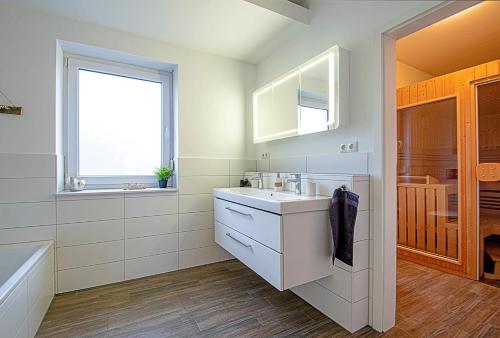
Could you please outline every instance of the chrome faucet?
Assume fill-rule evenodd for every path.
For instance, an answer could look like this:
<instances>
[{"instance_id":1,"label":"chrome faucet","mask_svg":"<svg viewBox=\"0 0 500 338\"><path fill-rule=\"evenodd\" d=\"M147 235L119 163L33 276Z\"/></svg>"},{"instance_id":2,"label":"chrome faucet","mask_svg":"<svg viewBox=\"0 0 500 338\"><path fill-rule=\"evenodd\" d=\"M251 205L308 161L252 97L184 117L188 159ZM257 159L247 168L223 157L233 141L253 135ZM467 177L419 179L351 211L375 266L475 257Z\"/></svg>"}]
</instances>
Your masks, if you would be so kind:
<instances>
[{"instance_id":1,"label":"chrome faucet","mask_svg":"<svg viewBox=\"0 0 500 338\"><path fill-rule=\"evenodd\" d=\"M286 181L288 183L295 183L295 193L300 195L302 191L301 190L301 174L297 174L290 174L294 176L294 178L287 178Z\"/></svg>"},{"instance_id":2,"label":"chrome faucet","mask_svg":"<svg viewBox=\"0 0 500 338\"><path fill-rule=\"evenodd\" d=\"M250 181L255 180L259 180L258 187L258 189L264 189L263 173L262 172L258 172L256 176L252 177L249 179Z\"/></svg>"}]
</instances>

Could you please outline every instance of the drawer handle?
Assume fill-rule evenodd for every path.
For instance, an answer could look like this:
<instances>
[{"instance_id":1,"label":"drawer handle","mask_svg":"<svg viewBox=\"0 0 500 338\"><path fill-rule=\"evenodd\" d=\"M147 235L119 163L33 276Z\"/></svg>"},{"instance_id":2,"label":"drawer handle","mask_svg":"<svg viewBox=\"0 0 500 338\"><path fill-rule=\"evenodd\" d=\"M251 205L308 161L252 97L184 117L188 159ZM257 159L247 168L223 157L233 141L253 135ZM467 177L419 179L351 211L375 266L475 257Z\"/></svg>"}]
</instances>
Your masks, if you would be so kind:
<instances>
[{"instance_id":1,"label":"drawer handle","mask_svg":"<svg viewBox=\"0 0 500 338\"><path fill-rule=\"evenodd\" d=\"M226 237L227 236L240 244L248 248L251 248L252 246L243 242L240 240L234 237L229 233L226 233Z\"/></svg>"},{"instance_id":2,"label":"drawer handle","mask_svg":"<svg viewBox=\"0 0 500 338\"><path fill-rule=\"evenodd\" d=\"M226 207L225 209L232 212L239 214L243 216L252 218L252 214L242 212L238 210L234 209L230 207Z\"/></svg>"}]
</instances>

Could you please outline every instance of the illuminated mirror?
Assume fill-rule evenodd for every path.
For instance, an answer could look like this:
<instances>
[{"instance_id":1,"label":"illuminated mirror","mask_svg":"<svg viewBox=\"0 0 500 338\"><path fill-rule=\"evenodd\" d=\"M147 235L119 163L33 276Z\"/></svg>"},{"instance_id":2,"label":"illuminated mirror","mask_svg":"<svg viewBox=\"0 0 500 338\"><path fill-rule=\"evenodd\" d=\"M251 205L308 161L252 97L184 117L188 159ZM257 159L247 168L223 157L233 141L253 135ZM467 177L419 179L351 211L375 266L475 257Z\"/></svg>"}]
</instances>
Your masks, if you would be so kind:
<instances>
[{"instance_id":1,"label":"illuminated mirror","mask_svg":"<svg viewBox=\"0 0 500 338\"><path fill-rule=\"evenodd\" d=\"M314 58L255 91L253 97L253 123L254 143L258 143L295 136L331 130L348 124L349 78L349 66L348 51L335 46Z\"/></svg>"}]
</instances>

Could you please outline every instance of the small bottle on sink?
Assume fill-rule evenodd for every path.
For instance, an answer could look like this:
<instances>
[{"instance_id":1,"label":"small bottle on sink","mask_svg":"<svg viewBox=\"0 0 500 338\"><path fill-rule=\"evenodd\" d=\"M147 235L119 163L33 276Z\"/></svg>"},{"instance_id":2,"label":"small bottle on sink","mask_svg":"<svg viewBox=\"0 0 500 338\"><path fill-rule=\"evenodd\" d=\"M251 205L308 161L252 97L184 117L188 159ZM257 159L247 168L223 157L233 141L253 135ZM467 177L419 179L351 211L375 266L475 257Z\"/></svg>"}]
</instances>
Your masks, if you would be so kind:
<instances>
[{"instance_id":1,"label":"small bottle on sink","mask_svg":"<svg viewBox=\"0 0 500 338\"><path fill-rule=\"evenodd\" d=\"M277 173L277 175L276 179L274 183L274 191L282 191L283 189L283 182L281 178L279 173Z\"/></svg>"}]
</instances>

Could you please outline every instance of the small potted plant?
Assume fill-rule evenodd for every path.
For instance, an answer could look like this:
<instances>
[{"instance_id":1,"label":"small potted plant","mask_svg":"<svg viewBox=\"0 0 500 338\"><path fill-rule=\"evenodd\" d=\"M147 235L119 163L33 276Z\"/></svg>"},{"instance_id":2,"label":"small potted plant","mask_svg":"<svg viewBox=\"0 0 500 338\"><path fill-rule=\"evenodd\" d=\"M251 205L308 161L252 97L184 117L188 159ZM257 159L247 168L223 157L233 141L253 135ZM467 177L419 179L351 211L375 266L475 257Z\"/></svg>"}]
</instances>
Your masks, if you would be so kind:
<instances>
[{"instance_id":1,"label":"small potted plant","mask_svg":"<svg viewBox=\"0 0 500 338\"><path fill-rule=\"evenodd\" d=\"M154 174L157 178L159 182L159 187L162 188L166 188L167 186L168 180L173 176L174 172L173 168L167 167L160 167L155 169Z\"/></svg>"}]
</instances>

